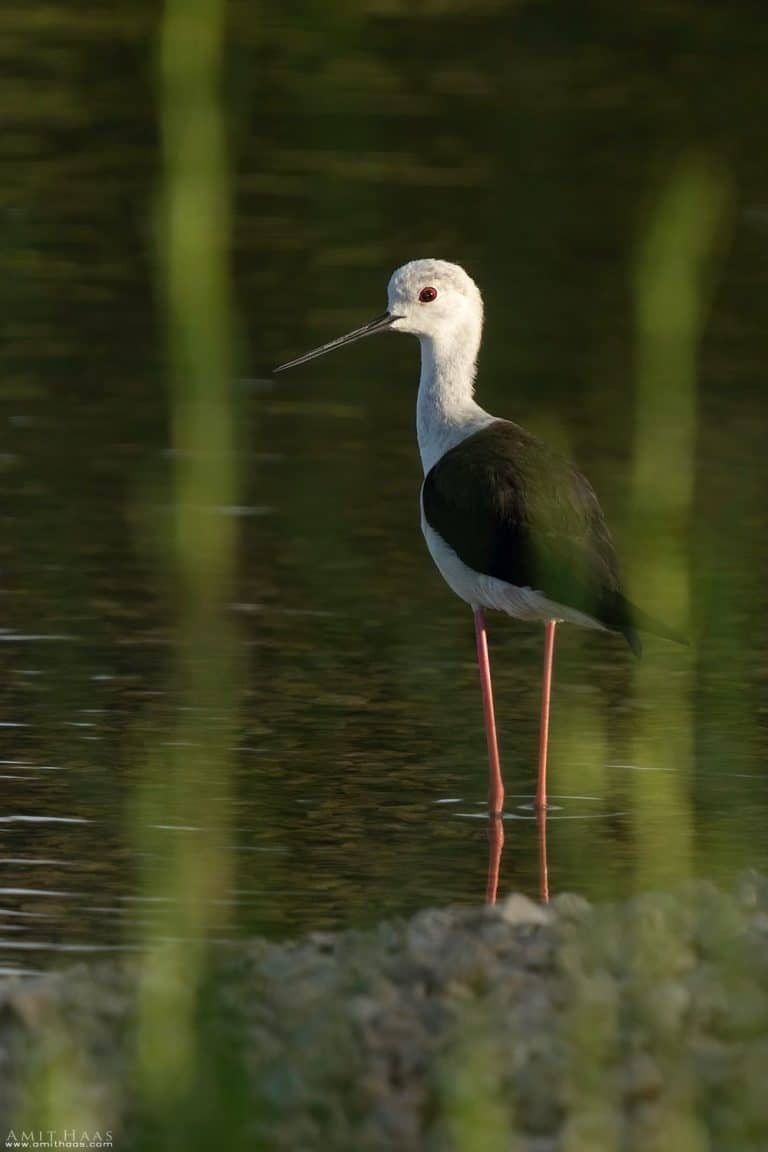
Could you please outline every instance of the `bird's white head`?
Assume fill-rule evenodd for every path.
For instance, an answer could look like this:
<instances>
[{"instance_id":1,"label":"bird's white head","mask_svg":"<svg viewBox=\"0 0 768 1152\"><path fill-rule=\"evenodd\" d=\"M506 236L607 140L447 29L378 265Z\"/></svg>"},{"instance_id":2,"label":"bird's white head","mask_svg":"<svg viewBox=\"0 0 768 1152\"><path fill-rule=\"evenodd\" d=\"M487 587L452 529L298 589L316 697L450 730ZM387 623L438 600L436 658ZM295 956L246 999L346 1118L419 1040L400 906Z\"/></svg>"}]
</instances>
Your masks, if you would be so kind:
<instances>
[{"instance_id":1,"label":"bird's white head","mask_svg":"<svg viewBox=\"0 0 768 1152\"><path fill-rule=\"evenodd\" d=\"M483 318L482 295L471 277L458 265L435 259L423 259L410 262L397 269L390 278L388 289L388 311L369 323L279 367L277 371L296 366L325 353L379 331L390 330L414 334L424 341L449 348L460 343L473 362L479 344Z\"/></svg>"},{"instance_id":2,"label":"bird's white head","mask_svg":"<svg viewBox=\"0 0 768 1152\"><path fill-rule=\"evenodd\" d=\"M479 330L482 326L483 306L481 294L471 277L458 265L435 259L423 259L407 263L393 273L388 286L388 310L392 318L391 327L395 330L438 339L468 327Z\"/></svg>"}]
</instances>

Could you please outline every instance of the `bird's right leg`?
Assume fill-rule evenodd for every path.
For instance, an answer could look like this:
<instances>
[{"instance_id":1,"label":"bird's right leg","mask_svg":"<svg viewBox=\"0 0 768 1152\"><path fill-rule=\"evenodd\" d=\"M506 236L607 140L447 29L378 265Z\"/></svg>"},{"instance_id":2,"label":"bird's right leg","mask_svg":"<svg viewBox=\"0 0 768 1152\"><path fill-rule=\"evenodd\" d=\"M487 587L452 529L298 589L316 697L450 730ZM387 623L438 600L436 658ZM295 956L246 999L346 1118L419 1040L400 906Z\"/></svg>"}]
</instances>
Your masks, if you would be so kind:
<instances>
[{"instance_id":1,"label":"bird's right leg","mask_svg":"<svg viewBox=\"0 0 768 1152\"><path fill-rule=\"evenodd\" d=\"M483 610L478 608L474 610L474 617L477 655L480 672L485 726L489 761L489 810L492 815L501 815L504 799L504 789L497 741L486 629Z\"/></svg>"},{"instance_id":2,"label":"bird's right leg","mask_svg":"<svg viewBox=\"0 0 768 1152\"><path fill-rule=\"evenodd\" d=\"M546 622L545 633L545 644L541 707L540 738L537 787L535 806L539 811L547 809L547 793L546 780L549 728L551 686L555 635L556 621L550 620Z\"/></svg>"}]
</instances>

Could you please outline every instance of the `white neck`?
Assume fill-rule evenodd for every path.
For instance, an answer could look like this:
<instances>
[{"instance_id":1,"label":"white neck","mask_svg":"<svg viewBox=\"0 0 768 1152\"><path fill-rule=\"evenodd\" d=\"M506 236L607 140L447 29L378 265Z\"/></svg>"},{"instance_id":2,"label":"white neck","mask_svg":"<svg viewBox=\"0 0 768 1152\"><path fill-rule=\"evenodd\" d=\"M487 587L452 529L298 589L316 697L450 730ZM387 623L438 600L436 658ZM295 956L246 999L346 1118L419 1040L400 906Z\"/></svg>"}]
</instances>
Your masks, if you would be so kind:
<instances>
[{"instance_id":1,"label":"white neck","mask_svg":"<svg viewBox=\"0 0 768 1152\"><path fill-rule=\"evenodd\" d=\"M477 323L437 336L420 335L421 355L421 371L417 402L417 437L424 475L448 450L476 431L495 419L478 405L473 398L476 363L480 343L481 323Z\"/></svg>"}]
</instances>

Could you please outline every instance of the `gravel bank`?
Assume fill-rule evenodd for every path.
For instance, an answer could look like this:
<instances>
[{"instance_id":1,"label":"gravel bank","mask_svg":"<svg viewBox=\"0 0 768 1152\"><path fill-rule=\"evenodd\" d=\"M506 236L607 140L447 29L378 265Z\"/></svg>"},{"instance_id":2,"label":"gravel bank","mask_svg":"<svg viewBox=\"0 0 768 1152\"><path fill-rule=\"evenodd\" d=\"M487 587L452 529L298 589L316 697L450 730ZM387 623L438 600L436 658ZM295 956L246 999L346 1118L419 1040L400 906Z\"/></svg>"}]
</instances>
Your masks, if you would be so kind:
<instances>
[{"instance_id":1,"label":"gravel bank","mask_svg":"<svg viewBox=\"0 0 768 1152\"><path fill-rule=\"evenodd\" d=\"M729 893L698 882L674 895L648 894L619 905L592 906L577 896L561 895L545 908L515 894L494 908L433 909L367 932L316 934L289 944L249 941L217 961L203 1019L211 1078L228 1062L228 1083L238 1094L242 1130L262 1147L290 1150L487 1150L595 1152L622 1147L644 1152L765 1149L768 1145L768 880L751 874ZM27 983L7 982L0 989L0 1130L18 1119L21 1075L44 1037L56 1036L58 1058L79 1069L80 1108L116 1132L115 1148L130 1146L140 1124L134 1036L129 1024L136 996L136 961L87 965Z\"/></svg>"}]
</instances>

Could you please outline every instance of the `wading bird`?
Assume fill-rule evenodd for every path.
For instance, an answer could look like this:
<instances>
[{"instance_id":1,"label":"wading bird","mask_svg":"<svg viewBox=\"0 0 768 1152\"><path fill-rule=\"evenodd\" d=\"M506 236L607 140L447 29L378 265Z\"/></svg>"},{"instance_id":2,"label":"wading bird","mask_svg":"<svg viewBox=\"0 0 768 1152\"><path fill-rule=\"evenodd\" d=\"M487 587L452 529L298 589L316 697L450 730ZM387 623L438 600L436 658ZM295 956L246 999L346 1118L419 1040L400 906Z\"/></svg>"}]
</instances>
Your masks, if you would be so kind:
<instances>
[{"instance_id":1,"label":"wading bird","mask_svg":"<svg viewBox=\"0 0 768 1152\"><path fill-rule=\"evenodd\" d=\"M421 369L416 412L417 438L425 478L421 490L421 524L427 547L448 585L473 610L489 761L489 806L491 814L502 813L504 792L496 732L484 609L496 609L523 620L544 622L545 637L536 807L546 808L546 773L551 681L556 622L564 621L623 634L635 654L641 654L637 628L676 638L630 603L621 591L616 554L604 516L591 485L579 471L539 439L516 424L489 414L474 400L474 383L483 322L483 301L477 285L461 267L438 259L411 261L395 271L388 284L388 310L364 326L278 367L281 372L366 336L389 330L417 335L421 346Z\"/></svg>"}]
</instances>

